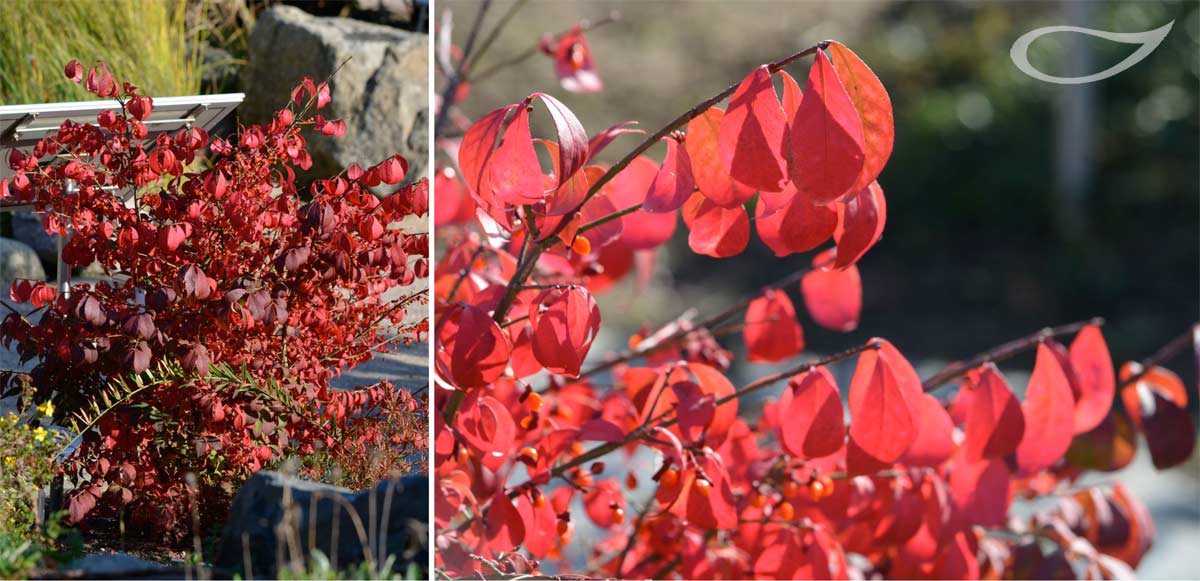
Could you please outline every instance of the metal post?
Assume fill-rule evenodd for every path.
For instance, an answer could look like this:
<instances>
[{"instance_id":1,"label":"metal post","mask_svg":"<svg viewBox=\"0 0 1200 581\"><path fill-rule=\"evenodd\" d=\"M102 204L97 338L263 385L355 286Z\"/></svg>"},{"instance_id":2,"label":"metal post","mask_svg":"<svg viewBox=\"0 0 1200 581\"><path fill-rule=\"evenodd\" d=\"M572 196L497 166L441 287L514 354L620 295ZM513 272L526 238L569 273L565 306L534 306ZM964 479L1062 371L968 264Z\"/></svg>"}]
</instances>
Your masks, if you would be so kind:
<instances>
[{"instance_id":1,"label":"metal post","mask_svg":"<svg viewBox=\"0 0 1200 581\"><path fill-rule=\"evenodd\" d=\"M58 236L57 241L57 283L59 294L64 298L70 298L70 288L71 268L63 261L63 251L66 241L66 236ZM67 180L66 185L67 194L74 194L77 190L77 184L72 180ZM69 229L67 235L70 235Z\"/></svg>"}]
</instances>

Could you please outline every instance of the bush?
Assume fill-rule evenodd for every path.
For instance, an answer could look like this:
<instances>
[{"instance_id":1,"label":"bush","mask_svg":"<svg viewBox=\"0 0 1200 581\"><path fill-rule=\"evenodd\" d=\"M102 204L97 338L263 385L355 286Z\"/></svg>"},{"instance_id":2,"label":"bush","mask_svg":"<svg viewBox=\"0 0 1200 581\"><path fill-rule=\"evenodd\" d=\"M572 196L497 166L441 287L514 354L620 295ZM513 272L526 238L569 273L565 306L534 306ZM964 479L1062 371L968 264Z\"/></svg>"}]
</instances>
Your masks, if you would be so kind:
<instances>
[{"instance_id":1,"label":"bush","mask_svg":"<svg viewBox=\"0 0 1200 581\"><path fill-rule=\"evenodd\" d=\"M1115 369L1098 318L1044 329L971 357L923 380L898 347L880 337L804 361L793 360L808 348L791 294L796 292L815 324L841 334L858 328L863 301L858 261L882 239L888 204L877 178L891 156L894 133L890 96L870 68L843 44L827 40L763 66L648 135L611 167L594 161L598 152L633 131L626 122L588 135L570 109L542 92L468 122L461 138L439 136L450 161L437 174L440 258L436 269L434 347L438 389L435 437L437 574L454 577L566 574L603 578L765 579L880 578L1128 578L1154 541L1153 523L1144 505L1122 484L1088 485L1082 476L1127 467L1141 438L1158 469L1180 465L1192 455L1196 439L1183 382L1159 364L1193 345L1195 326L1145 360ZM692 252L718 258L735 257L756 236L779 257L812 251L797 270L707 318L686 314L628 337L628 346L588 364L604 315L595 297L629 274L649 276L659 249L674 233L681 216ZM593 61L578 29L542 41L566 90L600 90ZM465 93L476 58L469 42L462 52L446 51L445 62L459 59L442 90L443 119ZM748 363L778 363L781 369L739 386L726 376L735 358L717 338L740 333ZM1021 399L997 364L1029 351L1037 354ZM545 106L556 141L533 139L534 105ZM845 403L833 369L853 360ZM803 87L783 69L812 57ZM643 155L665 141L661 163ZM764 390L787 384L759 406Z\"/></svg>"},{"instance_id":2,"label":"bush","mask_svg":"<svg viewBox=\"0 0 1200 581\"><path fill-rule=\"evenodd\" d=\"M48 233L70 235L62 259L74 266L96 263L107 275L106 281L74 284L68 296L41 282L14 281L11 297L36 308L28 318L11 313L0 327L0 336L25 358L39 361L29 375L36 404L54 404L56 422L77 426L79 446L66 461L72 523L96 514L126 514L137 529L180 538L187 530L189 498L197 496L207 518L215 518L238 484L253 472L291 455L308 456L320 450L343 459L382 445L401 458L424 446L416 434L391 434L388 422L416 429L421 403L385 382L346 392L330 388L330 379L391 346L410 343L425 333L427 322L404 324L405 313L426 303L422 292L403 293L395 302L383 302L382 295L426 277L427 234L408 234L395 225L406 216L426 214L428 188L423 180L377 199L367 188L400 184L408 162L397 155L365 170L355 164L343 174L315 182L303 195L295 183L295 169L311 166L302 129L340 136L345 125L317 113L329 102L328 86L306 79L269 125L244 127L231 139L212 138L196 127L155 138L152 151L143 142L153 99L128 83L118 83L102 62L88 71L72 60L65 75L94 94L121 101L121 111L100 113L96 125L67 123L28 152L13 151L8 162L16 175L0 182L0 197L35 203ZM187 473L199 476L198 491L184 485Z\"/></svg>"}]
</instances>

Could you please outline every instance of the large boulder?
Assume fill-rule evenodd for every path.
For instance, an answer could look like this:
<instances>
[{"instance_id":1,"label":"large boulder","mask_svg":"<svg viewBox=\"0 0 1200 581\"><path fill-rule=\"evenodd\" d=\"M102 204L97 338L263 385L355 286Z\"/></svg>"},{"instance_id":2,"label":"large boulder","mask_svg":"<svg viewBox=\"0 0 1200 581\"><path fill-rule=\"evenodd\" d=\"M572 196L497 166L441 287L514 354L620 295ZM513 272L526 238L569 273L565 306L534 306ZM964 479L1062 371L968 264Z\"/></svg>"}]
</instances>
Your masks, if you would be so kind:
<instances>
[{"instance_id":1,"label":"large boulder","mask_svg":"<svg viewBox=\"0 0 1200 581\"><path fill-rule=\"evenodd\" d=\"M428 555L428 478L417 475L383 481L373 488L356 493L347 489L289 477L277 472L263 471L255 474L235 496L213 563L219 569L241 572L246 578L277 578L279 572L290 567L295 571L303 570L313 547L331 559L340 570L365 560L364 544L378 564L393 556L392 571L405 572L411 563L425 569ZM244 571L247 558L252 565L253 571Z\"/></svg>"},{"instance_id":2,"label":"large boulder","mask_svg":"<svg viewBox=\"0 0 1200 581\"><path fill-rule=\"evenodd\" d=\"M249 63L242 72L246 98L238 112L244 121L259 123L269 121L273 112L289 101L290 91L307 75L319 82L330 77L332 103L320 112L327 119L344 119L347 125L345 136L338 138L315 135L308 137L314 164L312 170L301 178L332 175L355 163L367 168L398 152L410 161L410 179L426 177L428 105L428 56L426 35L346 18L313 16L293 6L276 5L259 16L249 39Z\"/></svg>"},{"instance_id":3,"label":"large boulder","mask_svg":"<svg viewBox=\"0 0 1200 581\"><path fill-rule=\"evenodd\" d=\"M0 280L5 287L15 279L44 280L46 275L42 262L37 252L29 245L21 241L5 238L0 238Z\"/></svg>"}]
</instances>

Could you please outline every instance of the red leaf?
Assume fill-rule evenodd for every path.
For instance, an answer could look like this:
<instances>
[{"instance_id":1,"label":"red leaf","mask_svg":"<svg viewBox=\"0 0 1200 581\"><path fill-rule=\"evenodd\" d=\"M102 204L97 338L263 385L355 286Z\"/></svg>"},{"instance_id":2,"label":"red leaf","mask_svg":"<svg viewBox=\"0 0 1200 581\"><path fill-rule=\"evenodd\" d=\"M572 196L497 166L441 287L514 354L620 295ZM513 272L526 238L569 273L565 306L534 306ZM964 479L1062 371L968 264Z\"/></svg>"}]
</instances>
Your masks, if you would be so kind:
<instances>
[{"instance_id":1,"label":"red leaf","mask_svg":"<svg viewBox=\"0 0 1200 581\"><path fill-rule=\"evenodd\" d=\"M776 289L768 289L763 296L753 300L747 308L743 333L748 353L748 360L752 362L773 362L785 360L801 352L804 347L803 331L797 320L793 305L786 293Z\"/></svg>"},{"instance_id":2,"label":"red leaf","mask_svg":"<svg viewBox=\"0 0 1200 581\"><path fill-rule=\"evenodd\" d=\"M698 491L696 480L692 480L686 494L686 515L690 523L705 529L731 529L736 527L738 522L737 505L729 480L729 475L719 456L713 455L703 455L697 458L697 475L701 470L711 485L706 496Z\"/></svg>"},{"instance_id":3,"label":"red leaf","mask_svg":"<svg viewBox=\"0 0 1200 581\"><path fill-rule=\"evenodd\" d=\"M589 518L599 527L605 529L613 527L617 524L614 519L614 506L624 512L625 506L625 500L619 490L619 486L615 480L607 479L599 482L588 492L584 494L583 501L585 510Z\"/></svg>"},{"instance_id":4,"label":"red leaf","mask_svg":"<svg viewBox=\"0 0 1200 581\"><path fill-rule=\"evenodd\" d=\"M637 121L625 121L616 124L591 137L588 142L588 156L587 161L591 161L616 138L622 135L629 134L644 134L645 132L639 129L631 129L630 127L637 124Z\"/></svg>"},{"instance_id":5,"label":"red leaf","mask_svg":"<svg viewBox=\"0 0 1200 581\"><path fill-rule=\"evenodd\" d=\"M910 466L925 466L936 467L948 460L955 451L953 422L940 401L935 397L927 393L922 393L918 399L919 414L913 418L918 429L917 437L902 458L901 463Z\"/></svg>"},{"instance_id":6,"label":"red leaf","mask_svg":"<svg viewBox=\"0 0 1200 581\"><path fill-rule=\"evenodd\" d=\"M701 387L696 383L689 381L681 381L670 385L677 399L676 413L680 430L684 441L691 443L702 442L704 434L710 427L715 414L715 398L711 395L706 395Z\"/></svg>"},{"instance_id":7,"label":"red leaf","mask_svg":"<svg viewBox=\"0 0 1200 581\"><path fill-rule=\"evenodd\" d=\"M677 226L677 217L675 213L650 213L643 210L637 210L621 218L623 234L620 242L631 250L646 250L656 248L671 238ZM634 160L605 186L609 198L618 209L628 208L644 201L646 192L654 182L658 171L658 165L648 158L641 156Z\"/></svg>"},{"instance_id":8,"label":"red leaf","mask_svg":"<svg viewBox=\"0 0 1200 581\"><path fill-rule=\"evenodd\" d=\"M691 171L691 164L686 151L673 137L665 138L667 146L666 156L645 196L642 209L651 213L668 213L678 209L692 194L695 188L695 183Z\"/></svg>"},{"instance_id":9,"label":"red leaf","mask_svg":"<svg viewBox=\"0 0 1200 581\"><path fill-rule=\"evenodd\" d=\"M1116 385L1112 359L1100 329L1094 325L1088 325L1079 331L1070 347L1069 354L1070 365L1074 369L1076 382L1079 391L1076 405L1074 427L1076 433L1084 433L1094 428L1101 423L1110 411L1115 394Z\"/></svg>"},{"instance_id":10,"label":"red leaf","mask_svg":"<svg viewBox=\"0 0 1200 581\"><path fill-rule=\"evenodd\" d=\"M505 119L518 105L510 105L494 110L478 120L468 128L461 142L458 155L458 162L467 186L484 201L493 199L488 168L494 153L494 148ZM540 188L540 169L538 175Z\"/></svg>"},{"instance_id":11,"label":"red leaf","mask_svg":"<svg viewBox=\"0 0 1200 581\"><path fill-rule=\"evenodd\" d=\"M813 249L830 238L837 228L839 212L837 205L814 205L807 199L794 193L782 207L772 211L761 195L755 207L756 225L759 236L776 255L780 257Z\"/></svg>"},{"instance_id":12,"label":"red leaf","mask_svg":"<svg viewBox=\"0 0 1200 581\"><path fill-rule=\"evenodd\" d=\"M732 95L727 109L721 121L719 135L719 150L723 168L727 170L732 178L745 185L758 190L772 192L780 191L787 180L786 164L783 153L787 127L787 119L774 89L770 71L764 64L751 72L738 86Z\"/></svg>"},{"instance_id":13,"label":"red leaf","mask_svg":"<svg viewBox=\"0 0 1200 581\"><path fill-rule=\"evenodd\" d=\"M841 449L845 441L845 428L842 401L832 374L824 367L819 367L814 370L792 378L779 402L780 417L779 422L780 441L784 449L792 456L804 459L828 456Z\"/></svg>"},{"instance_id":14,"label":"red leaf","mask_svg":"<svg viewBox=\"0 0 1200 581\"><path fill-rule=\"evenodd\" d=\"M960 392L969 395L969 405L966 410L964 447L966 461L973 462L990 458L1001 458L1015 451L1022 439L1025 429L1025 419L1019 403L1014 396L1004 378L994 364L989 363L969 372Z\"/></svg>"},{"instance_id":15,"label":"red leaf","mask_svg":"<svg viewBox=\"0 0 1200 581\"><path fill-rule=\"evenodd\" d=\"M862 285L859 271L855 265L850 265L842 270L834 270L832 266L837 252L833 249L827 249L813 258L813 269L806 273L801 280L801 291L809 314L818 325L831 330L841 332L849 332L857 328L862 307Z\"/></svg>"},{"instance_id":16,"label":"red leaf","mask_svg":"<svg viewBox=\"0 0 1200 581\"><path fill-rule=\"evenodd\" d=\"M603 88L603 84L597 73L591 54L581 27L577 25L561 36L554 51L554 59L555 71L562 87L568 91L578 93L589 93L600 92Z\"/></svg>"},{"instance_id":17,"label":"red leaf","mask_svg":"<svg viewBox=\"0 0 1200 581\"><path fill-rule=\"evenodd\" d=\"M517 108L502 137L499 145L492 154L486 166L489 183L493 194L502 201L512 205L521 205L532 204L542 200L544 192L541 168L534 148L530 131L528 109L522 106Z\"/></svg>"},{"instance_id":18,"label":"red leaf","mask_svg":"<svg viewBox=\"0 0 1200 581\"><path fill-rule=\"evenodd\" d=\"M755 190L732 179L721 162L719 141L720 127L725 114L723 110L717 107L712 107L688 122L684 145L691 164L691 171L696 185L703 196L719 206L729 208L740 206L754 196Z\"/></svg>"},{"instance_id":19,"label":"red leaf","mask_svg":"<svg viewBox=\"0 0 1200 581\"><path fill-rule=\"evenodd\" d=\"M893 148L894 136L894 125L892 105L885 88L870 68L854 53L844 45L835 41L829 45L829 56L841 82L854 106L861 122L864 139L865 157L862 170L852 189L859 190L877 179L889 158Z\"/></svg>"},{"instance_id":20,"label":"red leaf","mask_svg":"<svg viewBox=\"0 0 1200 581\"><path fill-rule=\"evenodd\" d=\"M78 83L82 82L83 78L83 70L82 66L78 60L72 59L65 67L65 76L73 82Z\"/></svg>"},{"instance_id":21,"label":"red leaf","mask_svg":"<svg viewBox=\"0 0 1200 581\"><path fill-rule=\"evenodd\" d=\"M862 124L851 100L824 52L819 50L810 69L804 96L790 124L790 136L789 171L791 179L798 191L819 203L829 203L851 192L864 166L865 148Z\"/></svg>"},{"instance_id":22,"label":"red leaf","mask_svg":"<svg viewBox=\"0 0 1200 581\"><path fill-rule=\"evenodd\" d=\"M1031 475L1054 464L1064 455L1070 444L1073 434L1074 401L1068 379L1054 353L1043 343L1038 346L1035 365L1022 406L1025 422L1024 436L1016 451L1019 470L1021 475Z\"/></svg>"},{"instance_id":23,"label":"red leaf","mask_svg":"<svg viewBox=\"0 0 1200 581\"><path fill-rule=\"evenodd\" d=\"M93 491L95 487L91 487L71 497L69 505L69 520L71 524L77 524L83 520L89 512L94 509L97 503L97 495Z\"/></svg>"},{"instance_id":24,"label":"red leaf","mask_svg":"<svg viewBox=\"0 0 1200 581\"><path fill-rule=\"evenodd\" d=\"M1003 459L996 458L974 461L968 458L963 447L957 455L954 466L950 473L950 489L955 500L972 524L987 527L1000 527L1005 526L1012 493L1010 483L1010 474Z\"/></svg>"},{"instance_id":25,"label":"red leaf","mask_svg":"<svg viewBox=\"0 0 1200 581\"><path fill-rule=\"evenodd\" d=\"M578 171L582 169L589 156L589 142L586 132L577 118L566 106L552 96L542 93L533 93L530 98L539 98L547 108L555 126L560 153L558 163L555 168L557 183L556 188L563 185Z\"/></svg>"},{"instance_id":26,"label":"red leaf","mask_svg":"<svg viewBox=\"0 0 1200 581\"><path fill-rule=\"evenodd\" d=\"M536 299L530 309L530 324L533 329L533 352L539 363L552 373L573 377L578 376L582 364L599 329L601 322L600 311L592 295L583 287L573 286L565 289L553 289L545 291Z\"/></svg>"},{"instance_id":27,"label":"red leaf","mask_svg":"<svg viewBox=\"0 0 1200 581\"><path fill-rule=\"evenodd\" d=\"M529 494L522 494L517 500L516 504L519 512L521 513L526 533L523 542L523 546L530 554L539 559L545 558L555 544L557 537L556 527L557 519L552 503L547 500L542 500L540 509L531 499Z\"/></svg>"},{"instance_id":28,"label":"red leaf","mask_svg":"<svg viewBox=\"0 0 1200 581\"><path fill-rule=\"evenodd\" d=\"M439 317L435 331L436 345L436 363L439 373L446 379L461 388L466 389L483 387L499 378L505 372L511 353L508 339L500 328L483 309L468 305L459 305L450 308Z\"/></svg>"},{"instance_id":29,"label":"red leaf","mask_svg":"<svg viewBox=\"0 0 1200 581\"><path fill-rule=\"evenodd\" d=\"M744 250L749 240L750 225L748 216L743 206L724 208L710 201L697 191L684 206L682 214L684 221L690 230L688 240L690 248L696 253L721 258L735 256Z\"/></svg>"},{"instance_id":30,"label":"red leaf","mask_svg":"<svg viewBox=\"0 0 1200 581\"><path fill-rule=\"evenodd\" d=\"M782 102L785 114L787 119L792 119L798 110L803 98L803 94L796 80L786 71L780 70L778 73L781 77L783 81L783 97Z\"/></svg>"},{"instance_id":31,"label":"red leaf","mask_svg":"<svg viewBox=\"0 0 1200 581\"><path fill-rule=\"evenodd\" d=\"M877 182L872 182L869 186L861 190L844 203L837 205L838 223L833 235L838 249L836 267L842 268L855 263L878 241L882 235L887 216L886 203L883 192Z\"/></svg>"},{"instance_id":32,"label":"red leaf","mask_svg":"<svg viewBox=\"0 0 1200 581\"><path fill-rule=\"evenodd\" d=\"M512 443L516 435L516 426L509 411L501 402L489 396L482 396L480 390L470 391L464 399L455 418L455 430L476 454L484 466L493 471L497 470L506 463L512 451Z\"/></svg>"},{"instance_id":33,"label":"red leaf","mask_svg":"<svg viewBox=\"0 0 1200 581\"><path fill-rule=\"evenodd\" d=\"M1067 461L1073 466L1084 469L1109 472L1122 469L1132 461L1137 449L1137 436L1131 420L1125 410L1114 408L1097 427L1088 432L1075 436L1066 454Z\"/></svg>"},{"instance_id":34,"label":"red leaf","mask_svg":"<svg viewBox=\"0 0 1200 581\"><path fill-rule=\"evenodd\" d=\"M1195 445L1195 427L1187 407L1187 392L1180 378L1168 369L1155 366L1135 382L1122 388L1121 395L1124 404L1134 424L1145 437L1155 467L1161 470L1175 466L1189 459ZM1123 383L1142 369L1138 363L1129 362L1122 366L1120 375Z\"/></svg>"},{"instance_id":35,"label":"red leaf","mask_svg":"<svg viewBox=\"0 0 1200 581\"><path fill-rule=\"evenodd\" d=\"M851 421L850 438L867 456L881 463L890 463L899 459L917 438L918 427L912 404L898 381L886 356L881 354L875 358L875 364L867 380L858 379L862 369L856 369L849 396Z\"/></svg>"},{"instance_id":36,"label":"red leaf","mask_svg":"<svg viewBox=\"0 0 1200 581\"><path fill-rule=\"evenodd\" d=\"M520 513L502 489L495 495L486 511L485 524L488 548L497 553L509 551L521 544L525 538L525 526Z\"/></svg>"}]
</instances>

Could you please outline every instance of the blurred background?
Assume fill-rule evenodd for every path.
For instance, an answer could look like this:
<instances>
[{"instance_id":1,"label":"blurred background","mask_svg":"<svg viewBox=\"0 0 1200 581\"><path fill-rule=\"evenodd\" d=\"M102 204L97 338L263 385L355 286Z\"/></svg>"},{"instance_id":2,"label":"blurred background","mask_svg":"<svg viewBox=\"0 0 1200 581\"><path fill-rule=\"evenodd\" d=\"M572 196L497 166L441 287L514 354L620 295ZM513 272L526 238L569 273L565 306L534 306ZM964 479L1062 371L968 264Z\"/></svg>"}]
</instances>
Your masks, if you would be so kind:
<instances>
[{"instance_id":1,"label":"blurred background","mask_svg":"<svg viewBox=\"0 0 1200 581\"><path fill-rule=\"evenodd\" d=\"M879 180L888 198L888 221L883 238L860 262L865 303L859 329L846 335L825 331L811 322L792 288L809 348L826 354L878 335L892 340L927 377L943 365L1044 327L1102 315L1108 321L1104 332L1117 363L1146 357L1200 318L1200 5L1194 2L720 2L558 2L531 0L477 65L482 69L530 49L544 33L557 34L582 21L616 20L586 33L605 90L595 95L568 93L560 88L550 59L537 55L473 85L463 108L473 118L539 90L553 94L574 111L591 134L628 119L650 132L764 64L830 37L846 43L872 67L889 91L895 109L896 149ZM707 315L809 263L811 254L776 258L755 235L743 255L718 261L690 252L682 225L673 242L659 252L657 272L644 292L628 281L600 298L605 325L593 354L621 348L643 322L655 328L692 306ZM1143 32L1173 22L1173 28L1151 56L1112 78L1084 85L1053 85L1025 76L1010 61L1009 49L1019 36L1040 26L1071 25L1117 32ZM1167 473L1154 473L1143 453L1136 464L1120 476L1148 501L1160 527L1158 545L1138 573L1147 578L1194 577L1200 573L1200 464L1195 461ZM1080 34L1057 33L1037 39L1029 52L1032 65L1051 76L1081 76L1109 68L1137 48ZM468 0L440 0L435 6L453 11L455 43L461 46L480 3ZM736 385L777 369L738 360L730 371ZM1015 389L1024 389L1032 355L1002 366ZM1185 354L1169 364L1190 385L1197 379L1193 359ZM625 137L604 152L604 161L618 160L638 139ZM810 59L788 68L803 83ZM491 7L493 21L512 3L499 1ZM737 353L740 336L722 341Z\"/></svg>"}]
</instances>

